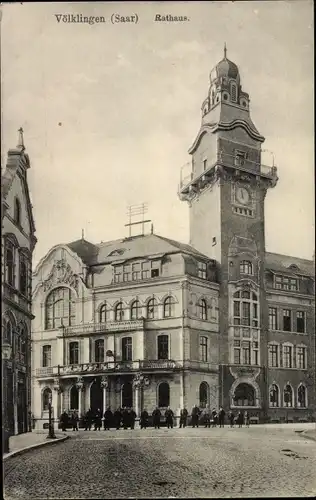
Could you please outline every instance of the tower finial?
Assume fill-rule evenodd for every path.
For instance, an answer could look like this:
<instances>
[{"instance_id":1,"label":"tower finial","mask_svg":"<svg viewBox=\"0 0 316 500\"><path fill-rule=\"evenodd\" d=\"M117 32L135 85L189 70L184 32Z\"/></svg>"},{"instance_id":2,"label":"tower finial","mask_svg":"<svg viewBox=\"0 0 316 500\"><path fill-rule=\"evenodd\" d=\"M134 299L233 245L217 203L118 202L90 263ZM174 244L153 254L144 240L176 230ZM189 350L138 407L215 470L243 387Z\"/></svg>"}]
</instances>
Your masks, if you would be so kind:
<instances>
[{"instance_id":1,"label":"tower finial","mask_svg":"<svg viewBox=\"0 0 316 500\"><path fill-rule=\"evenodd\" d=\"M224 44L224 57L226 60L227 56L227 50L226 41Z\"/></svg>"},{"instance_id":2,"label":"tower finial","mask_svg":"<svg viewBox=\"0 0 316 500\"><path fill-rule=\"evenodd\" d=\"M18 131L18 142L17 147L23 149L23 150L25 149L24 142L23 133L23 129L21 126Z\"/></svg>"},{"instance_id":3,"label":"tower finial","mask_svg":"<svg viewBox=\"0 0 316 500\"><path fill-rule=\"evenodd\" d=\"M82 229L82 240L84 240L84 229Z\"/></svg>"}]
</instances>

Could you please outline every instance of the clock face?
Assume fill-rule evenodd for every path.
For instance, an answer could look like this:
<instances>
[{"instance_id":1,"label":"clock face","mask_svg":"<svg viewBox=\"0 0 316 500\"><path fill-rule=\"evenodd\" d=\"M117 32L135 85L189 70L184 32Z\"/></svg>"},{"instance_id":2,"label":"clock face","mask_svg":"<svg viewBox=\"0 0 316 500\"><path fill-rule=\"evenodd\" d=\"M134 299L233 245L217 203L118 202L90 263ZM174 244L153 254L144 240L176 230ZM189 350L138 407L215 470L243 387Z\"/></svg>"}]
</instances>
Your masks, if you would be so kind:
<instances>
[{"instance_id":1,"label":"clock face","mask_svg":"<svg viewBox=\"0 0 316 500\"><path fill-rule=\"evenodd\" d=\"M248 190L244 187L237 187L236 190L236 198L239 203L244 204L248 204L250 200L250 195Z\"/></svg>"}]
</instances>

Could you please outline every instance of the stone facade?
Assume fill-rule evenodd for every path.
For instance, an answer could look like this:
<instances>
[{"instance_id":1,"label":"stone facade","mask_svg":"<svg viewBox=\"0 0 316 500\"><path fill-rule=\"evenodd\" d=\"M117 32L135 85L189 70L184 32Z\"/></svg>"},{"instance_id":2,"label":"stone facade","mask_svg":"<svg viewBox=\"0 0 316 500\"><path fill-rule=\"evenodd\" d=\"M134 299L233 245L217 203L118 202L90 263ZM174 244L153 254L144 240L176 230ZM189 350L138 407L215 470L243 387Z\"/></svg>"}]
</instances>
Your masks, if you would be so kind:
<instances>
[{"instance_id":1,"label":"stone facade","mask_svg":"<svg viewBox=\"0 0 316 500\"><path fill-rule=\"evenodd\" d=\"M3 423L5 430L11 434L16 434L27 432L30 426L31 400L31 332L32 306L31 284L32 262L32 255L36 242L34 224L27 180L27 169L31 166L23 144L22 130L19 130L19 143L16 149L9 150L7 163L2 173L2 338L3 384L2 388L3 400Z\"/></svg>"}]
</instances>

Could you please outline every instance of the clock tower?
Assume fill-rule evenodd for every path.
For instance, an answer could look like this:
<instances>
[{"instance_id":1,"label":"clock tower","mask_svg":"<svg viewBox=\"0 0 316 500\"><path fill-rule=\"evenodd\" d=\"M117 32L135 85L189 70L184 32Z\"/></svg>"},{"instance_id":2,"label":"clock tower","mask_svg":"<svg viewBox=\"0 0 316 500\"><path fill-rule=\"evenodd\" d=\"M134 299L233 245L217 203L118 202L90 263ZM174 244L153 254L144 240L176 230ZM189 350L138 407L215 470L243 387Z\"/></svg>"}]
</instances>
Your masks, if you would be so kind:
<instances>
[{"instance_id":1,"label":"clock tower","mask_svg":"<svg viewBox=\"0 0 316 500\"><path fill-rule=\"evenodd\" d=\"M258 131L251 118L249 94L242 89L239 68L227 58L226 45L223 58L211 72L208 93L202 104L201 127L189 151L192 158L186 177L182 173L179 193L180 199L189 202L190 222L190 245L217 261L220 287L219 298L219 374L220 404L227 408L238 408L240 400L247 401L260 412L265 412L266 390L268 312L264 288L265 243L264 224L264 203L267 190L277 184L277 168L273 165L267 166L262 163L264 137Z\"/></svg>"}]
</instances>

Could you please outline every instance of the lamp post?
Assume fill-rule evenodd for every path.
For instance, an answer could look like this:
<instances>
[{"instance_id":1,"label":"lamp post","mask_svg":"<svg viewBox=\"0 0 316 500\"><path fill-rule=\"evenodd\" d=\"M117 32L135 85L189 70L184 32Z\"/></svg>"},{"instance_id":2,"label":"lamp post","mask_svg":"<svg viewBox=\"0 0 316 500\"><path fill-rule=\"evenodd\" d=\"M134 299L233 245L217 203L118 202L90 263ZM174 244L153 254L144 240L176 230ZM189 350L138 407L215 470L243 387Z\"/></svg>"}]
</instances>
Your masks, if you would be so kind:
<instances>
[{"instance_id":1,"label":"lamp post","mask_svg":"<svg viewBox=\"0 0 316 500\"><path fill-rule=\"evenodd\" d=\"M55 439L56 437L55 433L54 432L54 425L52 419L52 397L50 394L49 399L48 405L49 417L49 426L47 439Z\"/></svg>"},{"instance_id":2,"label":"lamp post","mask_svg":"<svg viewBox=\"0 0 316 500\"><path fill-rule=\"evenodd\" d=\"M6 362L11 360L12 352L12 345L8 342L3 342L2 345L2 365L3 369L2 374L2 381L3 385L2 388L6 395L3 399L2 414L3 417L2 422L2 429L3 449L3 453L9 453L9 441L10 433L8 419L8 413L7 390L7 379L6 381L7 376L6 369L7 369ZM6 387L3 386L6 384Z\"/></svg>"}]
</instances>

